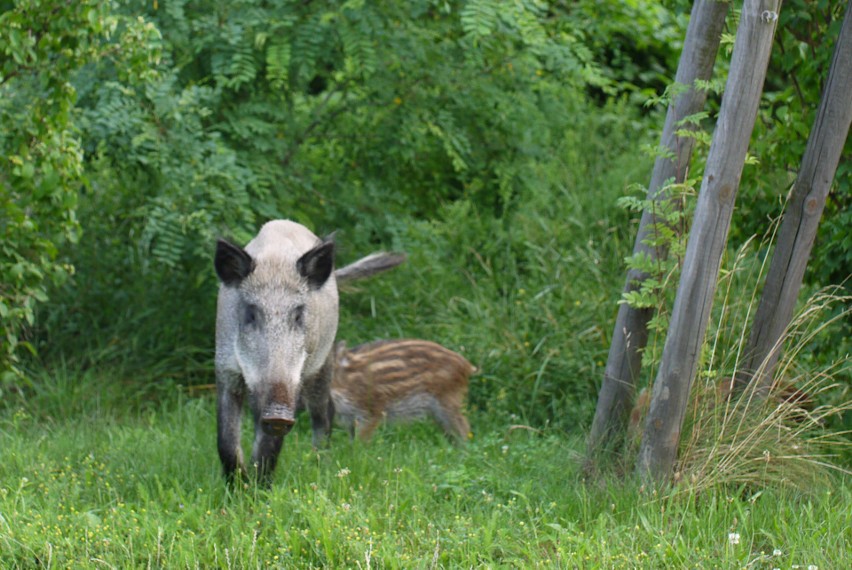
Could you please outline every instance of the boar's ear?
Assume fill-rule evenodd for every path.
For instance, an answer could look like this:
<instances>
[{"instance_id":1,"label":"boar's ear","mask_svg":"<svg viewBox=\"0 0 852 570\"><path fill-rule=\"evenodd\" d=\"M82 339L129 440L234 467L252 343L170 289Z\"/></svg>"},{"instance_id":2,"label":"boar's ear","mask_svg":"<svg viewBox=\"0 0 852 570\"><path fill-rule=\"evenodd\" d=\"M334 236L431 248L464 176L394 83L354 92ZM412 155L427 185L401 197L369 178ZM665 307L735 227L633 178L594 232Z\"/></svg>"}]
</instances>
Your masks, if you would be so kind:
<instances>
[{"instance_id":1,"label":"boar's ear","mask_svg":"<svg viewBox=\"0 0 852 570\"><path fill-rule=\"evenodd\" d=\"M254 268L254 262L250 255L243 249L225 240L219 239L217 242L217 247L215 257L215 267L217 274L222 282L227 286L236 286L251 273Z\"/></svg>"},{"instance_id":2,"label":"boar's ear","mask_svg":"<svg viewBox=\"0 0 852 570\"><path fill-rule=\"evenodd\" d=\"M334 263L334 243L331 239L326 239L300 257L296 264L299 274L306 279L312 289L320 289L328 279L332 272Z\"/></svg>"}]
</instances>

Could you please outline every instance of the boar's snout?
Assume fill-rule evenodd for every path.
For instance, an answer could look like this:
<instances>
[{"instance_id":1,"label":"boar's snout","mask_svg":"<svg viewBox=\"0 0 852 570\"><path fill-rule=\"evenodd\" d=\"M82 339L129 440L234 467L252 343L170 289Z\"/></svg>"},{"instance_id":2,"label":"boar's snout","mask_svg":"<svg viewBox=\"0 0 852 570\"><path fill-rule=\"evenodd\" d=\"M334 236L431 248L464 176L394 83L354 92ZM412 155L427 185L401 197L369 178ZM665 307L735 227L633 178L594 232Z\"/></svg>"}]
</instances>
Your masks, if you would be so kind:
<instances>
[{"instance_id":1,"label":"boar's snout","mask_svg":"<svg viewBox=\"0 0 852 570\"><path fill-rule=\"evenodd\" d=\"M281 405L274 405L268 407L261 416L261 427L267 434L275 436L284 436L290 431L295 422L294 414L291 408Z\"/></svg>"}]
</instances>

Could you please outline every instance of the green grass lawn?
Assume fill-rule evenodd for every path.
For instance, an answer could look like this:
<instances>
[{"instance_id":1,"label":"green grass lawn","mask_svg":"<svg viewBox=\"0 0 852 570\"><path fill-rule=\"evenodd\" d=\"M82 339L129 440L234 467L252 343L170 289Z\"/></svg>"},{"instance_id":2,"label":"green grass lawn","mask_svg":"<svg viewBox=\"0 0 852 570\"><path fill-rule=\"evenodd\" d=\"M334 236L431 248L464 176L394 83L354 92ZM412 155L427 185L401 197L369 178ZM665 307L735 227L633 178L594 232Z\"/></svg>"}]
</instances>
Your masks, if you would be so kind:
<instances>
[{"instance_id":1,"label":"green grass lawn","mask_svg":"<svg viewBox=\"0 0 852 570\"><path fill-rule=\"evenodd\" d=\"M228 492L223 482L216 454L214 400L210 395L190 398L177 389L163 387L156 398L104 387L112 378L61 371L24 407L6 407L0 419L0 568L204 568L309 567L412 568L434 567L699 568L844 568L848 563L852 538L852 494L847 481L807 494L765 490L725 489L660 496L614 478L607 483L583 481L579 465L583 434L514 428L515 418L471 414L475 437L463 450L450 445L431 424L383 427L370 444L351 443L343 430L336 430L330 450L312 451L307 420L302 419L287 439L271 490L249 488Z\"/></svg>"}]
</instances>

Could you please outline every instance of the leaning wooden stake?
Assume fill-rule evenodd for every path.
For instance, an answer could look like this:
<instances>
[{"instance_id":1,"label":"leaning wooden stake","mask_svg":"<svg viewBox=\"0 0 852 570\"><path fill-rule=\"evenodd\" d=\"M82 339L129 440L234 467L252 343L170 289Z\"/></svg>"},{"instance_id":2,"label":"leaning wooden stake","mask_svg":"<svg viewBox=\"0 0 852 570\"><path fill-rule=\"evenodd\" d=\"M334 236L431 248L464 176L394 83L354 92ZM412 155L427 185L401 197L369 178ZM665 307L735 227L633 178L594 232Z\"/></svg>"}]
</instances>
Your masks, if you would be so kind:
<instances>
[{"instance_id":1,"label":"leaning wooden stake","mask_svg":"<svg viewBox=\"0 0 852 570\"><path fill-rule=\"evenodd\" d=\"M637 472L641 477L661 483L668 482L672 475L691 383L695 373L708 322L722 255L725 247L736 195L760 99L778 16L779 0L756 0L744 2L725 91L702 182L660 367L652 392L652 399L645 426L637 464Z\"/></svg>"},{"instance_id":2,"label":"leaning wooden stake","mask_svg":"<svg viewBox=\"0 0 852 570\"><path fill-rule=\"evenodd\" d=\"M745 354L745 359L739 379L743 384L751 377L759 394L766 393L772 382L774 370L778 361L783 335L790 322L819 223L825 204L852 121L852 0L848 4L821 101L801 164L783 219Z\"/></svg>"},{"instance_id":3,"label":"leaning wooden stake","mask_svg":"<svg viewBox=\"0 0 852 570\"><path fill-rule=\"evenodd\" d=\"M646 199L656 202L665 202L671 198L665 187L668 181L683 183L693 148L694 138L677 136L676 131L691 127L678 125L684 118L700 112L704 108L707 92L695 87L696 80L710 80L728 7L727 3L714 0L697 0L693 6L675 80L676 85L685 86L687 90L674 98L668 109L660 144L663 153L656 159ZM594 459L620 435L624 433L635 390L635 383L640 371L642 351L647 343L647 323L653 315L653 309L638 309L622 303L619 308L595 415L588 442L587 469L592 467ZM642 216L633 251L634 255L642 254L653 260L666 258L666 248L649 246L646 242L651 230L658 221L653 211L646 210ZM623 291L628 292L638 290L648 275L636 270L629 270Z\"/></svg>"}]
</instances>

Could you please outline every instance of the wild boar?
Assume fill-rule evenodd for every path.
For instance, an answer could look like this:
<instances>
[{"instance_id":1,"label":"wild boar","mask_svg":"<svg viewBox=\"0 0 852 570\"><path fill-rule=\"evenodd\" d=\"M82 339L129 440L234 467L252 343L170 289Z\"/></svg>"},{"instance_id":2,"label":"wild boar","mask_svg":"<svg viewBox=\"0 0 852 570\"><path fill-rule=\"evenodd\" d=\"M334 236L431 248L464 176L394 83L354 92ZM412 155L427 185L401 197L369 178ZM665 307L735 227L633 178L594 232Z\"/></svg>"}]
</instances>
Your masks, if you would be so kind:
<instances>
[{"instance_id":1,"label":"wild boar","mask_svg":"<svg viewBox=\"0 0 852 570\"><path fill-rule=\"evenodd\" d=\"M294 425L297 402L305 403L311 418L314 446L319 447L330 432L331 404L329 391L333 368L332 350L338 323L338 292L334 270L335 245L331 238L320 239L304 226L288 220L267 222L244 249L225 240L218 240L214 266L220 281L217 310L215 367L217 391L218 451L227 479L232 480L236 472L247 475L240 439L243 403L247 394L253 416L255 433L251 459L258 481L267 482L274 470L284 437ZM401 262L404 256L379 253L340 269L345 279L360 278L389 268Z\"/></svg>"},{"instance_id":2,"label":"wild boar","mask_svg":"<svg viewBox=\"0 0 852 570\"><path fill-rule=\"evenodd\" d=\"M462 412L462 405L468 389L469 378L477 369L462 356L436 343L417 339L375 341L347 350L345 342L338 342L335 348L335 363L331 391L335 417L349 430L350 436L354 437L357 423L359 437L366 442L382 420L401 421L431 416L449 436L459 442L465 442L470 432L469 424Z\"/></svg>"}]
</instances>

